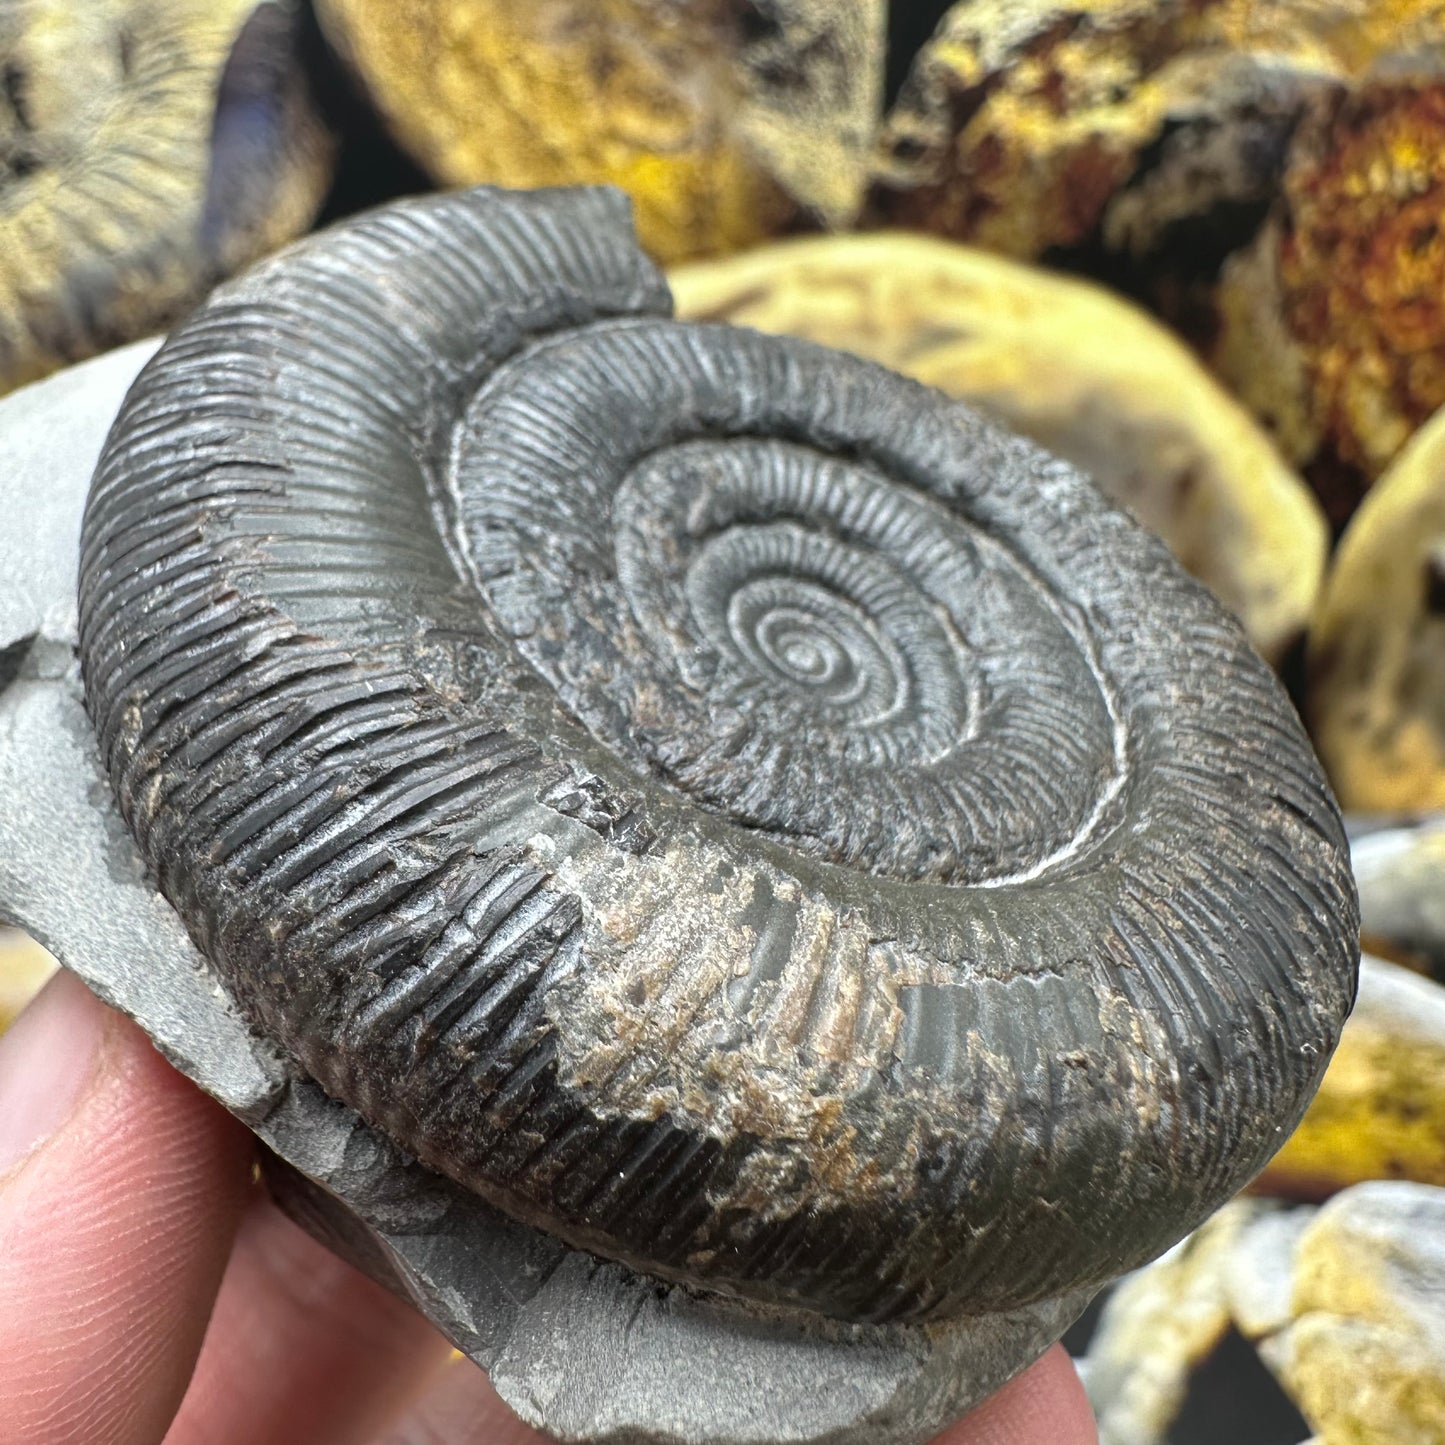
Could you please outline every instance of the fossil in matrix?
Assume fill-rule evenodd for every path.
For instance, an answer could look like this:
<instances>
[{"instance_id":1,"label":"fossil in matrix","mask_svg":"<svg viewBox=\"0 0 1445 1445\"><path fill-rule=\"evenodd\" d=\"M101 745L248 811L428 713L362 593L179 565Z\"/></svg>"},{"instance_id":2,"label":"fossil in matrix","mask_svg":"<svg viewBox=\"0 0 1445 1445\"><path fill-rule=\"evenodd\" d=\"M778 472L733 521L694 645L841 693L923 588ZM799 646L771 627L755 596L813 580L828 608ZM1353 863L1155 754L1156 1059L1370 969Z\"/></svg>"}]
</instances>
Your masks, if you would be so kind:
<instances>
[{"instance_id":1,"label":"fossil in matrix","mask_svg":"<svg viewBox=\"0 0 1445 1445\"><path fill-rule=\"evenodd\" d=\"M1287 698L1221 607L1076 470L931 388L802 340L673 319L665 282L634 242L623 198L607 190L512 193L487 189L404 203L296 245L224 289L172 335L132 388L96 469L81 544L80 651L88 707L116 798L160 885L251 1022L326 1090L422 1162L524 1222L654 1277L815 1319L879 1325L989 1317L1095 1286L1164 1249L1252 1177L1300 1115L1332 1050L1355 987L1355 903L1339 816Z\"/></svg>"}]
</instances>

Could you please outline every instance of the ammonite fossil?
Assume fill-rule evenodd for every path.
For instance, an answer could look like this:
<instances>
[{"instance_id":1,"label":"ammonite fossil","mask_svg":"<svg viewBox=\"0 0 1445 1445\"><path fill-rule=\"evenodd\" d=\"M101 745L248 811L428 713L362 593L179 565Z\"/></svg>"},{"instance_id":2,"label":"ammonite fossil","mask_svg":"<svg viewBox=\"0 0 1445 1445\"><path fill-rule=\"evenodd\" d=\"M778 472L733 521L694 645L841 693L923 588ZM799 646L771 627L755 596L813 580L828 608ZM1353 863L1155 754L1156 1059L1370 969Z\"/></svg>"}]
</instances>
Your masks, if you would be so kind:
<instances>
[{"instance_id":1,"label":"ammonite fossil","mask_svg":"<svg viewBox=\"0 0 1445 1445\"><path fill-rule=\"evenodd\" d=\"M316 112L297 56L297 13L290 0L90 0L74 5L45 0L9 0L0 10L0 392L55 368L170 325L219 280L305 230L315 217L330 177L332 142Z\"/></svg>"},{"instance_id":2,"label":"ammonite fossil","mask_svg":"<svg viewBox=\"0 0 1445 1445\"><path fill-rule=\"evenodd\" d=\"M254 1022L331 1093L432 1168L579 1247L703 1289L848 1322L919 1321L1004 1310L1103 1280L1164 1248L1256 1173L1302 1111L1334 1044L1355 988L1355 906L1339 818L1289 703L1234 624L1153 540L1068 466L919 383L799 340L671 319L667 288L636 246L618 193L474 191L396 206L293 247L221 291L172 336L131 390L98 467L84 522L80 650L89 708L120 807L165 892Z\"/></svg>"}]
</instances>

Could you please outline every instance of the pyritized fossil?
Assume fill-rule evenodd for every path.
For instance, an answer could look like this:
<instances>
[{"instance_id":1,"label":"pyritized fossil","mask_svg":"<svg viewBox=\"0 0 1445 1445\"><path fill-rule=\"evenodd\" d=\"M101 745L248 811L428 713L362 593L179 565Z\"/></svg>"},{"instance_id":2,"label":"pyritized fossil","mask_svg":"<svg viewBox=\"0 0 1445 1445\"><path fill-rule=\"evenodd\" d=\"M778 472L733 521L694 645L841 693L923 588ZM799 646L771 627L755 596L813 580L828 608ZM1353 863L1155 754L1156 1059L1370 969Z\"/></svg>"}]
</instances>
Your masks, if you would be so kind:
<instances>
[{"instance_id":1,"label":"pyritized fossil","mask_svg":"<svg viewBox=\"0 0 1445 1445\"><path fill-rule=\"evenodd\" d=\"M478 191L400 205L291 248L219 293L171 337L133 387L100 461L84 520L80 659L101 753L123 812L164 891L253 1021L330 1092L431 1167L566 1241L673 1281L835 1319L872 1322L986 1316L1101 1282L1174 1241L1257 1171L1301 1113L1336 1040L1355 987L1355 906L1338 815L1289 703L1228 616L1151 539L1070 467L916 382L796 339L672 320L666 285L636 247L617 193Z\"/></svg>"}]
</instances>

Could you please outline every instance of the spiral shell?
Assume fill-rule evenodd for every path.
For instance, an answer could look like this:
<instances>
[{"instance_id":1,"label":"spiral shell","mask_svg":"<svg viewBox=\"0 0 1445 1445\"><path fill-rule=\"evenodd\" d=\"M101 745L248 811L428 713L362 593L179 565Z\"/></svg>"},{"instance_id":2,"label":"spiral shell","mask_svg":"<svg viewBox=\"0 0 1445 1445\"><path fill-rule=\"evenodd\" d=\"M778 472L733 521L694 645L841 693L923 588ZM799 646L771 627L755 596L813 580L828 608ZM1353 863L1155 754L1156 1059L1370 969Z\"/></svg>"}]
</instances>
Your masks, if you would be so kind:
<instances>
[{"instance_id":1,"label":"spiral shell","mask_svg":"<svg viewBox=\"0 0 1445 1445\"><path fill-rule=\"evenodd\" d=\"M670 320L666 286L637 248L617 193L475 191L396 206L296 246L219 293L170 339L131 391L99 464L84 522L80 646L88 703L117 797L165 892L252 1019L332 1094L426 1162L530 1223L668 1279L851 1321L917 1320L1011 1308L1108 1277L1164 1248L1256 1172L1306 1104L1354 991L1355 906L1337 814L1287 700L1216 603L1074 470L937 393L866 362L793 339Z\"/></svg>"},{"instance_id":2,"label":"spiral shell","mask_svg":"<svg viewBox=\"0 0 1445 1445\"><path fill-rule=\"evenodd\" d=\"M1120 297L1090 283L937 238L899 231L786 240L730 258L671 269L667 275L679 315L809 338L881 362L970 403L1082 468L1115 500L1169 544L1174 556L1239 618L1260 655L1275 664L1299 642L1321 584L1330 543L1324 515L1307 485L1284 463L1267 435L1169 331Z\"/></svg>"}]
</instances>

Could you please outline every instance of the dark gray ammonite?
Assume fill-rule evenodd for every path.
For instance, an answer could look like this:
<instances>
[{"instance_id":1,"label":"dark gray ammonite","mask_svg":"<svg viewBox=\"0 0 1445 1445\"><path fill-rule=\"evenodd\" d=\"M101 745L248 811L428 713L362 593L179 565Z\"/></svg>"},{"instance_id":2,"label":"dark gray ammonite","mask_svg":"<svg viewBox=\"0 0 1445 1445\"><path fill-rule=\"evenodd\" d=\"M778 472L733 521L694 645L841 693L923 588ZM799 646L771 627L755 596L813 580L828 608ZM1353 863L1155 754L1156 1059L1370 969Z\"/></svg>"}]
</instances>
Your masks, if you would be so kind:
<instances>
[{"instance_id":1,"label":"dark gray ammonite","mask_svg":"<svg viewBox=\"0 0 1445 1445\"><path fill-rule=\"evenodd\" d=\"M813 344L670 319L667 287L636 246L617 193L477 191L394 206L298 245L221 291L171 337L132 389L98 466L82 537L82 662L89 705L118 800L166 894L253 1021L330 1092L429 1165L570 1242L673 1280L851 1321L919 1320L1006 1309L1109 1277L1161 1250L1255 1174L1306 1105L1354 993L1356 910L1337 813L1287 699L1220 608L1076 471L932 390Z\"/></svg>"}]
</instances>

